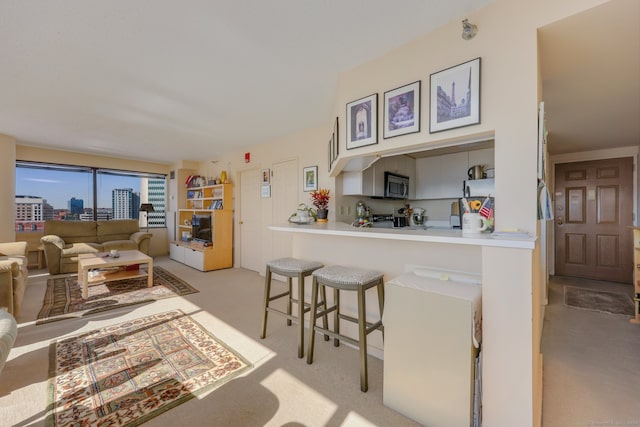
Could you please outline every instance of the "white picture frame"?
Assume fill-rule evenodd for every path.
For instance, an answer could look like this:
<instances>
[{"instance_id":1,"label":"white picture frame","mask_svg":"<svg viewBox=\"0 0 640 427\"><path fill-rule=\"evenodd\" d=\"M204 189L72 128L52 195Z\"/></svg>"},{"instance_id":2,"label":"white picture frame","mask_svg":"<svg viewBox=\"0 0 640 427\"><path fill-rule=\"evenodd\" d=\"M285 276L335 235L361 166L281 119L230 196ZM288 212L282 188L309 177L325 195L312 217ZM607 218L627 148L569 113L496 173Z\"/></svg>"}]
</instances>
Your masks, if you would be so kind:
<instances>
[{"instance_id":1,"label":"white picture frame","mask_svg":"<svg viewBox=\"0 0 640 427\"><path fill-rule=\"evenodd\" d=\"M318 166L303 167L303 191L308 192L318 189Z\"/></svg>"}]
</instances>

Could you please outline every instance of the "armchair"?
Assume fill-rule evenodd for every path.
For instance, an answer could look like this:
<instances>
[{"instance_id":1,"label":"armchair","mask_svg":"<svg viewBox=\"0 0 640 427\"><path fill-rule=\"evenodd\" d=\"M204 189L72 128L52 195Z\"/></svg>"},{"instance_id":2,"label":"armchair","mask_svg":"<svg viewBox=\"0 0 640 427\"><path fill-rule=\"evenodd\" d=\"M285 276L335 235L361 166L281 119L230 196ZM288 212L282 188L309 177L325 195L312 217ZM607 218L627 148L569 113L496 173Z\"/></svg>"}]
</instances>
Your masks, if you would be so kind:
<instances>
[{"instance_id":1,"label":"armchair","mask_svg":"<svg viewBox=\"0 0 640 427\"><path fill-rule=\"evenodd\" d=\"M0 243L0 308L5 307L10 314L17 318L19 314L28 280L28 273L27 266L28 262L27 255L27 242L13 242L11 243Z\"/></svg>"}]
</instances>

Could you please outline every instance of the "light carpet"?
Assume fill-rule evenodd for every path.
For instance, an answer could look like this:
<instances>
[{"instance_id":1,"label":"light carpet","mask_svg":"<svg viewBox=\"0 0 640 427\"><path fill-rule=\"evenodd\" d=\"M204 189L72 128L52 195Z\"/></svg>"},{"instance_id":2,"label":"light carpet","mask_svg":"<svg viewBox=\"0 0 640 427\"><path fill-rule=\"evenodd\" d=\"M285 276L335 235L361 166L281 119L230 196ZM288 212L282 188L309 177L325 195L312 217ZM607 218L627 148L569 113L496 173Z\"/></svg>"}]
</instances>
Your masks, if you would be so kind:
<instances>
[{"instance_id":1,"label":"light carpet","mask_svg":"<svg viewBox=\"0 0 640 427\"><path fill-rule=\"evenodd\" d=\"M79 317L136 304L200 292L183 280L161 267L157 266L153 268L153 288L147 288L147 277L120 280L90 285L88 289L90 295L86 301L82 297L82 290L78 282L77 276L67 276L48 279L42 308L38 314L36 324L41 324L71 318Z\"/></svg>"},{"instance_id":2,"label":"light carpet","mask_svg":"<svg viewBox=\"0 0 640 427\"><path fill-rule=\"evenodd\" d=\"M50 347L49 386L46 426L101 425L136 426L192 398L198 394L219 386L252 366L243 357L214 337L201 326L180 310L174 310L133 320L52 342Z\"/></svg>"},{"instance_id":3,"label":"light carpet","mask_svg":"<svg viewBox=\"0 0 640 427\"><path fill-rule=\"evenodd\" d=\"M619 293L596 290L570 286L564 286L564 301L565 305L572 307L605 313L629 316L634 316L633 299L628 295L623 293Z\"/></svg>"}]
</instances>

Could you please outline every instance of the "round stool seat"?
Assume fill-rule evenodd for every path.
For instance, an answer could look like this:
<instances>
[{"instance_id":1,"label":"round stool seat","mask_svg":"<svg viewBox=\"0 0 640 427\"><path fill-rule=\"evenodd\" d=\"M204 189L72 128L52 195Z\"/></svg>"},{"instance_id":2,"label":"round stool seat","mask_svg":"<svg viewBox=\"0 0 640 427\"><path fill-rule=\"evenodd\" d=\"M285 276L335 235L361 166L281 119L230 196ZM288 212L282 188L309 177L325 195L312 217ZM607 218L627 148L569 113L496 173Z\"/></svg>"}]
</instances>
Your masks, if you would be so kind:
<instances>
[{"instance_id":1,"label":"round stool seat","mask_svg":"<svg viewBox=\"0 0 640 427\"><path fill-rule=\"evenodd\" d=\"M271 271L282 275L288 275L292 274L296 275L302 273L309 273L324 266L319 262L287 257L269 261L267 264Z\"/></svg>"},{"instance_id":2,"label":"round stool seat","mask_svg":"<svg viewBox=\"0 0 640 427\"><path fill-rule=\"evenodd\" d=\"M377 271L336 265L319 268L312 273L321 284L329 284L333 287L348 290L356 290L359 286L363 286L372 283L377 283L381 281L384 275L383 273Z\"/></svg>"}]
</instances>

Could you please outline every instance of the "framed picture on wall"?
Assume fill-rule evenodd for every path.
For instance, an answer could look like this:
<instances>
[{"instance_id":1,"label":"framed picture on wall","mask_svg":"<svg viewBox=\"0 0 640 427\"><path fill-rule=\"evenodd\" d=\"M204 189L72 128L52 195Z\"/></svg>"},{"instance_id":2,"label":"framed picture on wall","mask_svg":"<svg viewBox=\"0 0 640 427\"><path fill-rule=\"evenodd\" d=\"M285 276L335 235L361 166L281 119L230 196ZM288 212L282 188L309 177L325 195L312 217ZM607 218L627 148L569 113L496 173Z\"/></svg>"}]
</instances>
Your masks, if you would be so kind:
<instances>
[{"instance_id":1,"label":"framed picture on wall","mask_svg":"<svg viewBox=\"0 0 640 427\"><path fill-rule=\"evenodd\" d=\"M420 81L415 82L393 90L384 93L384 113L383 138L388 138L420 131Z\"/></svg>"},{"instance_id":2,"label":"framed picture on wall","mask_svg":"<svg viewBox=\"0 0 640 427\"><path fill-rule=\"evenodd\" d=\"M334 122L333 131L328 145L329 171L330 171L334 163L338 156L339 152L338 126L338 118L337 116Z\"/></svg>"},{"instance_id":3,"label":"framed picture on wall","mask_svg":"<svg viewBox=\"0 0 640 427\"><path fill-rule=\"evenodd\" d=\"M270 169L263 169L262 172L262 184L269 184L270 182Z\"/></svg>"},{"instance_id":4,"label":"framed picture on wall","mask_svg":"<svg viewBox=\"0 0 640 427\"><path fill-rule=\"evenodd\" d=\"M430 133L433 133L480 123L480 57L472 60L430 75Z\"/></svg>"},{"instance_id":5,"label":"framed picture on wall","mask_svg":"<svg viewBox=\"0 0 640 427\"><path fill-rule=\"evenodd\" d=\"M317 182L318 166L311 166L303 168L303 190L306 192L316 190L318 189L318 180Z\"/></svg>"},{"instance_id":6,"label":"framed picture on wall","mask_svg":"<svg viewBox=\"0 0 640 427\"><path fill-rule=\"evenodd\" d=\"M271 197L271 189L269 184L267 184L261 186L261 197L263 198L267 198Z\"/></svg>"},{"instance_id":7,"label":"framed picture on wall","mask_svg":"<svg viewBox=\"0 0 640 427\"><path fill-rule=\"evenodd\" d=\"M361 99L348 103L346 107L347 134L346 145L347 150L377 143L377 99L378 97L377 93Z\"/></svg>"}]
</instances>

